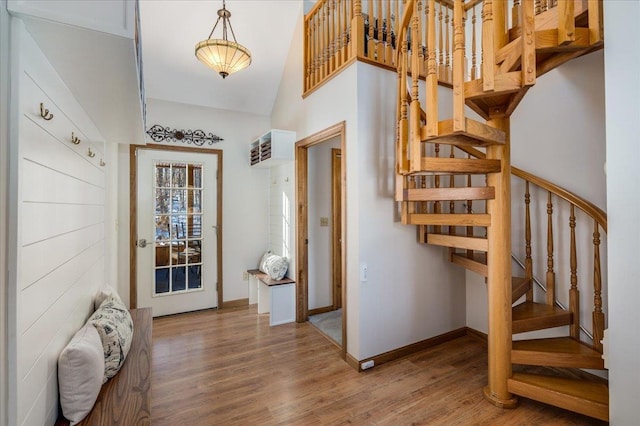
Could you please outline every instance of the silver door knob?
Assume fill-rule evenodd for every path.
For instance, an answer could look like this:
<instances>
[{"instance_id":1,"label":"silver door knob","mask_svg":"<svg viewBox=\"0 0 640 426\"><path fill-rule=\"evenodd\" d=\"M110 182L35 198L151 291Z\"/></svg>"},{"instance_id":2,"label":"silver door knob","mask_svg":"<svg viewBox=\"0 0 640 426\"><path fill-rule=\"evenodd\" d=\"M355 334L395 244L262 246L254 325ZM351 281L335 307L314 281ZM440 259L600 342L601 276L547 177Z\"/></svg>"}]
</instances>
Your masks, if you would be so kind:
<instances>
[{"instance_id":1,"label":"silver door knob","mask_svg":"<svg viewBox=\"0 0 640 426\"><path fill-rule=\"evenodd\" d=\"M139 239L136 244L140 248L145 248L147 245L147 240L145 239Z\"/></svg>"}]
</instances>

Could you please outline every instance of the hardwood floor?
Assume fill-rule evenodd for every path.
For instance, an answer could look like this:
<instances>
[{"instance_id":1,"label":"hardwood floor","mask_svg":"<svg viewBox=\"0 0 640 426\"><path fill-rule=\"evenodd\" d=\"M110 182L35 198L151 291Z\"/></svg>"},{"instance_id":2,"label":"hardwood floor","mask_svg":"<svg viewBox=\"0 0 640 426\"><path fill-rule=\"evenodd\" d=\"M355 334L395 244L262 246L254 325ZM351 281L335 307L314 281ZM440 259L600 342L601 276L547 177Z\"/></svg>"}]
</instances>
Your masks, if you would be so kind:
<instances>
[{"instance_id":1,"label":"hardwood floor","mask_svg":"<svg viewBox=\"0 0 640 426\"><path fill-rule=\"evenodd\" d=\"M382 425L598 425L604 423L560 409L524 399L516 410L499 409L483 399L482 389L487 383L486 346L471 337L464 337L361 373L356 372L340 359L338 349L309 324L291 324L269 327L267 315L257 315L255 307L208 311L165 317L153 321L152 425Z\"/></svg>"}]
</instances>

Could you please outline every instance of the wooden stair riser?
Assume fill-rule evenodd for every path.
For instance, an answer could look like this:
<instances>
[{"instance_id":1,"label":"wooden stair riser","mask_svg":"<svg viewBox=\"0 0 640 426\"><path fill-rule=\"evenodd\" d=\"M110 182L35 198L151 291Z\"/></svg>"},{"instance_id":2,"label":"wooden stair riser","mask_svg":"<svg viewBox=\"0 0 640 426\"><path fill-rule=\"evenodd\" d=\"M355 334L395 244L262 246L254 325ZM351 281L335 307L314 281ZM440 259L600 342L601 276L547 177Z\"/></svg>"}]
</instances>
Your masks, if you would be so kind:
<instances>
[{"instance_id":1,"label":"wooden stair riser","mask_svg":"<svg viewBox=\"0 0 640 426\"><path fill-rule=\"evenodd\" d=\"M512 277L512 303L514 303L524 295L531 289L531 280L526 278L518 277Z\"/></svg>"},{"instance_id":2,"label":"wooden stair riser","mask_svg":"<svg viewBox=\"0 0 640 426\"><path fill-rule=\"evenodd\" d=\"M566 379L519 373L514 373L512 378L508 380L508 390L514 394L579 413L605 421L609 421L608 390L607 385L578 380Z\"/></svg>"}]
</instances>

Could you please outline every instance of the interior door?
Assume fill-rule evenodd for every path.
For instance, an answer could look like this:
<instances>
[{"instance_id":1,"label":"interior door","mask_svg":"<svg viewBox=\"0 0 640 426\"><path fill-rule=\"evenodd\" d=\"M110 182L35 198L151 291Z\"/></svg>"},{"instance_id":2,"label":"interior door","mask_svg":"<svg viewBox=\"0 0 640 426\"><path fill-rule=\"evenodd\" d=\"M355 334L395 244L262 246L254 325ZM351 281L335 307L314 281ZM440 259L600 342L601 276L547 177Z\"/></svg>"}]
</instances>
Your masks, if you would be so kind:
<instances>
[{"instance_id":1,"label":"interior door","mask_svg":"<svg viewBox=\"0 0 640 426\"><path fill-rule=\"evenodd\" d=\"M138 233L137 248L137 293L138 307L152 307L153 316L159 316L217 307L217 228L217 154L209 154L143 149L139 149L137 157L137 227Z\"/></svg>"}]
</instances>

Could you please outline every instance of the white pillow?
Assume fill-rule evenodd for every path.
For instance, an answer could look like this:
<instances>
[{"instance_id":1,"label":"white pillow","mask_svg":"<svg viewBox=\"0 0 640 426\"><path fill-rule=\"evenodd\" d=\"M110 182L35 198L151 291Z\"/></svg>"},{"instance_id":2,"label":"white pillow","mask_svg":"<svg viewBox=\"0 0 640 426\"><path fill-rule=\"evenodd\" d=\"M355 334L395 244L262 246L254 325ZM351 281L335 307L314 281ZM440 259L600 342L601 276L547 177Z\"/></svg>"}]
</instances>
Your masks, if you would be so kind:
<instances>
[{"instance_id":1,"label":"white pillow","mask_svg":"<svg viewBox=\"0 0 640 426\"><path fill-rule=\"evenodd\" d=\"M75 425L87 416L93 407L101 388L104 374L104 360L103 349L100 337L95 327L91 324L87 323L80 329L76 333L60 354L58 360L58 376L60 396L60 401L64 417L69 420L71 425Z\"/></svg>"},{"instance_id":2,"label":"white pillow","mask_svg":"<svg viewBox=\"0 0 640 426\"><path fill-rule=\"evenodd\" d=\"M260 261L258 269L262 272L265 273L267 273L266 266L266 261L272 254L270 250L265 252Z\"/></svg>"},{"instance_id":3,"label":"white pillow","mask_svg":"<svg viewBox=\"0 0 640 426\"><path fill-rule=\"evenodd\" d=\"M286 257L282 257L277 255L270 255L266 261L266 273L274 280L281 280L287 272L288 266L288 261Z\"/></svg>"},{"instance_id":4,"label":"white pillow","mask_svg":"<svg viewBox=\"0 0 640 426\"><path fill-rule=\"evenodd\" d=\"M115 288L109 285L108 285L98 291L94 299L94 310L97 310L107 297L114 295L121 303L123 303Z\"/></svg>"},{"instance_id":5,"label":"white pillow","mask_svg":"<svg viewBox=\"0 0 640 426\"><path fill-rule=\"evenodd\" d=\"M94 325L100 336L102 344L104 359L104 374L103 383L117 374L123 364L130 349L133 333L133 323L129 311L122 303L117 295L112 295L106 298L100 306L89 319L88 322Z\"/></svg>"}]
</instances>

